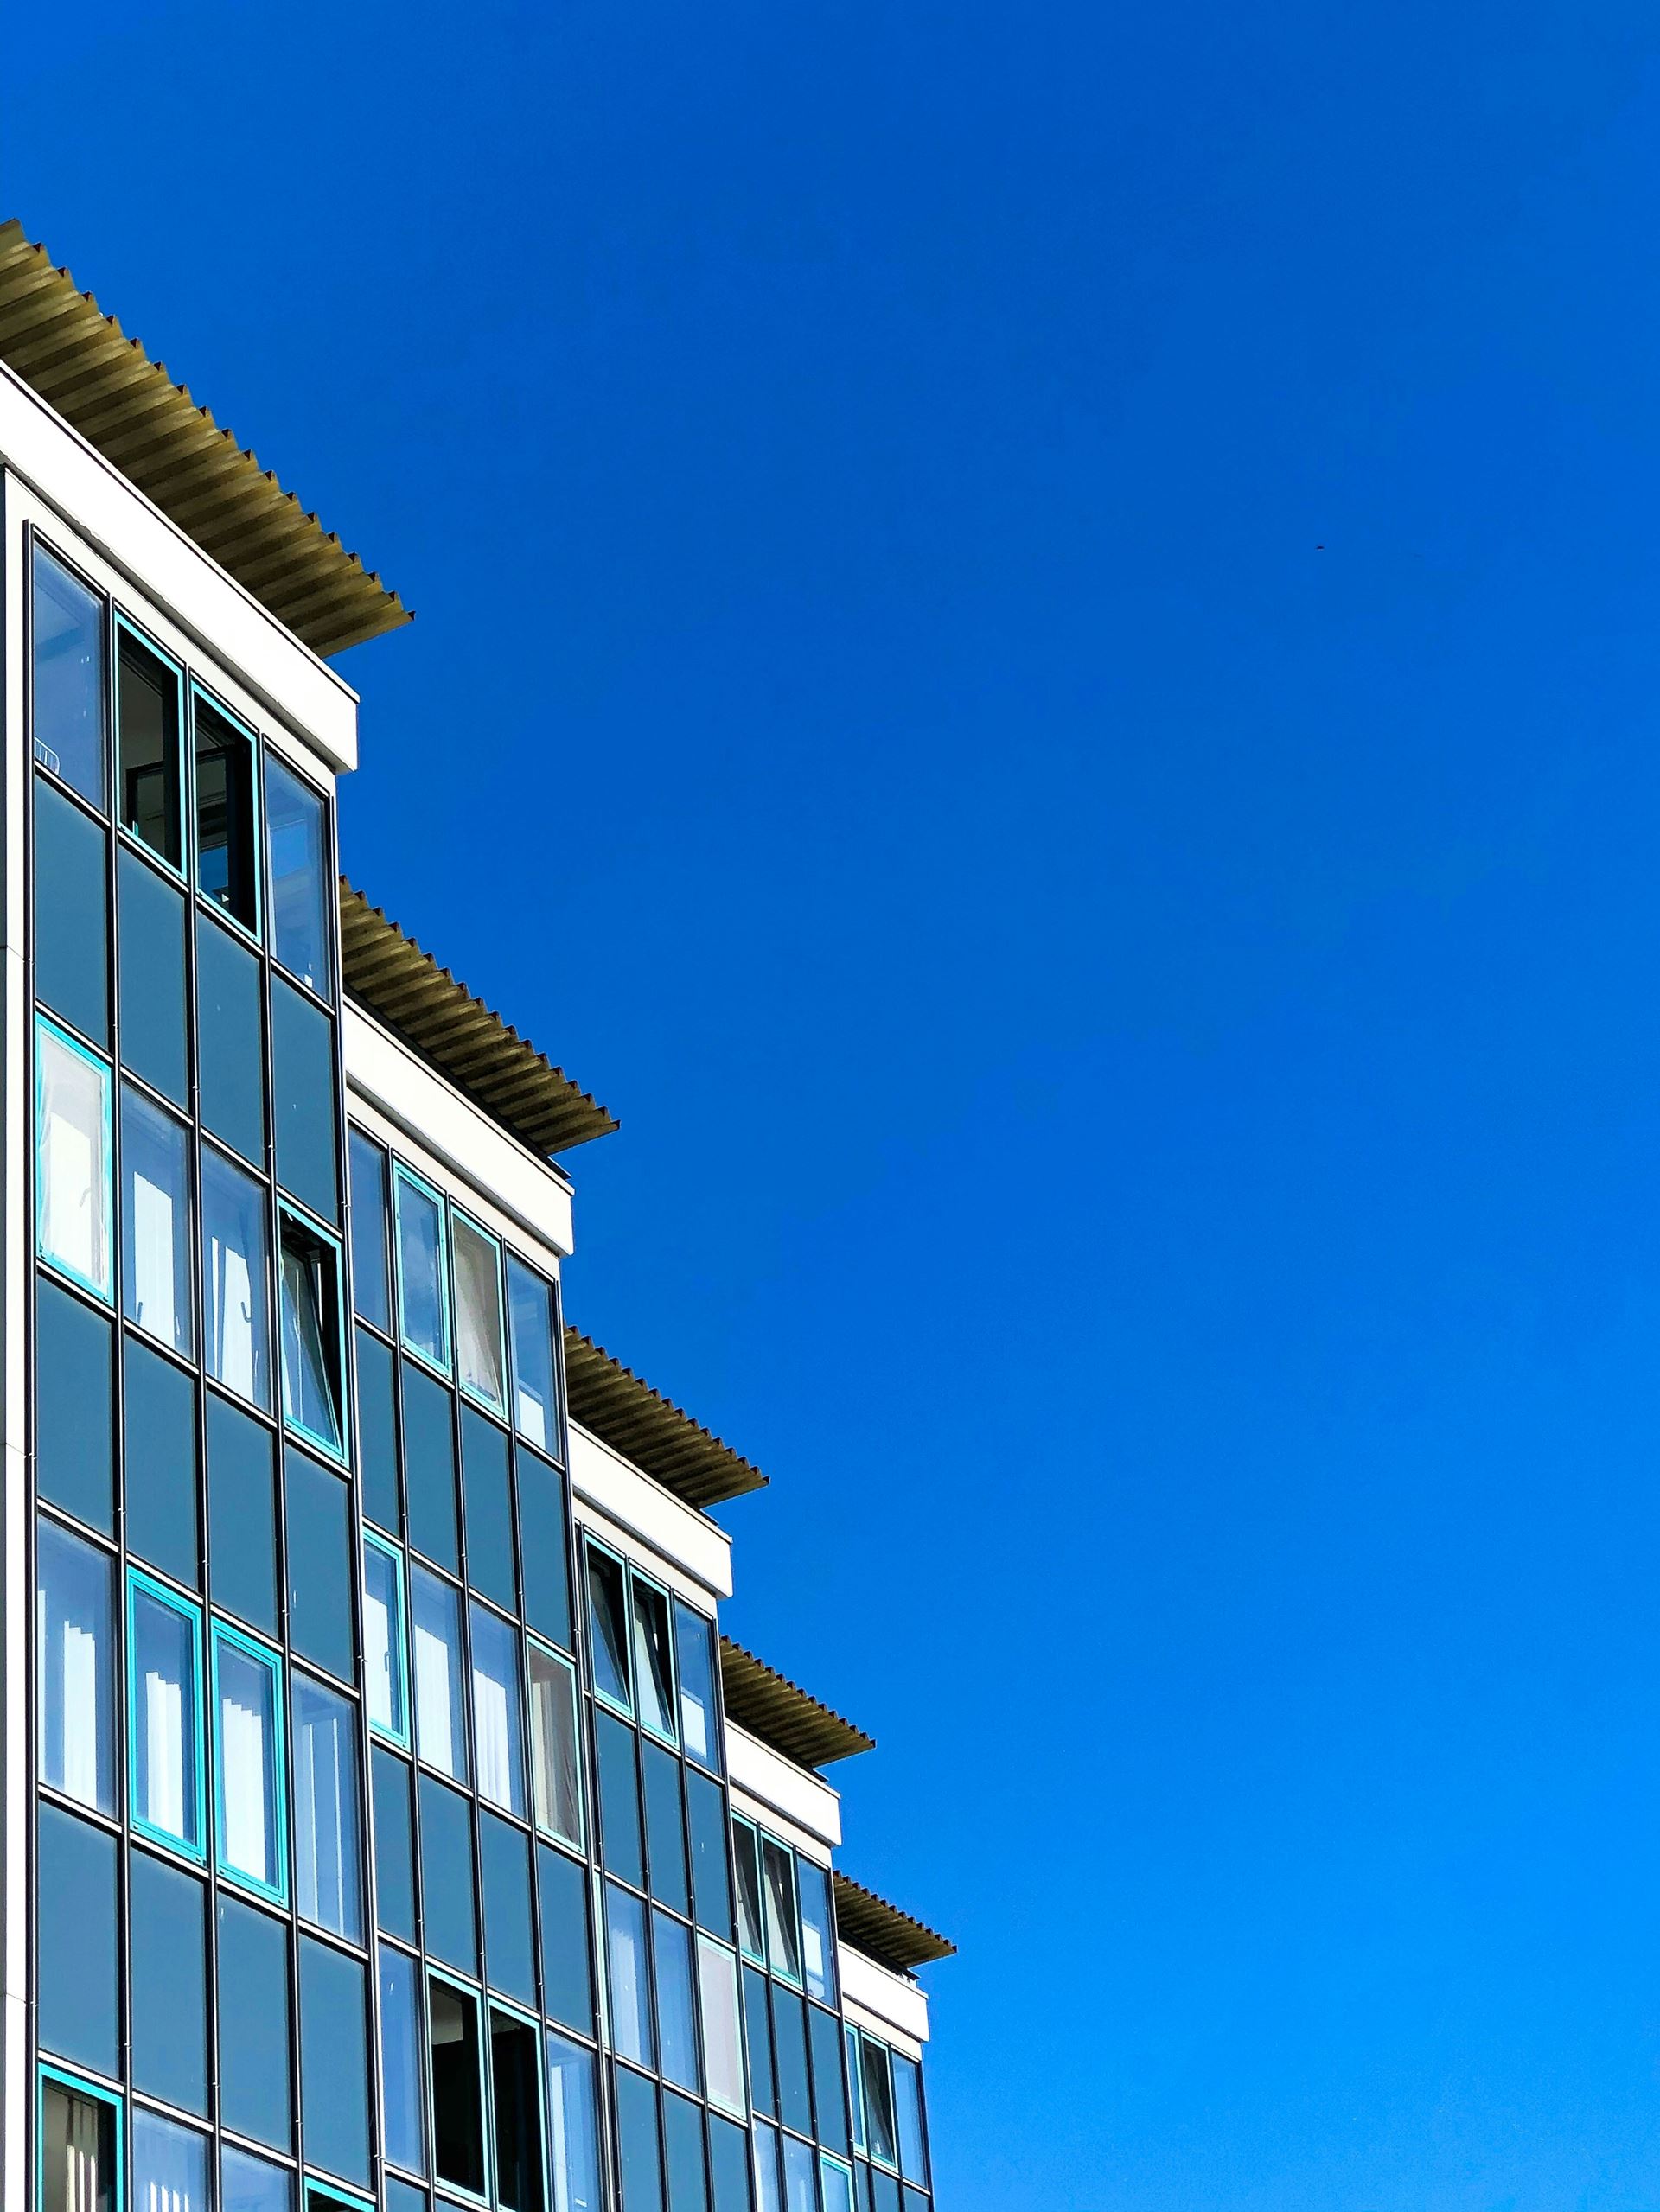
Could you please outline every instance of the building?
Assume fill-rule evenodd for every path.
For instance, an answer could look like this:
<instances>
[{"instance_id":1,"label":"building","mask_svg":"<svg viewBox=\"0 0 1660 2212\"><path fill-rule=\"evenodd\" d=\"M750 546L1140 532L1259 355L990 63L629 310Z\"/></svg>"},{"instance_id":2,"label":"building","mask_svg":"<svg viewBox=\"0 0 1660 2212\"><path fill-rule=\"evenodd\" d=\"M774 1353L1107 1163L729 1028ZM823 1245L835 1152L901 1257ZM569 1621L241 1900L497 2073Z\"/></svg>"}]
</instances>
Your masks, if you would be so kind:
<instances>
[{"instance_id":1,"label":"building","mask_svg":"<svg viewBox=\"0 0 1660 2212\"><path fill-rule=\"evenodd\" d=\"M563 1320L559 1266L572 1247L572 1182L558 1159L616 1127L610 1115L337 874L334 790L356 761L355 698L327 657L408 619L399 601L11 224L0 229L0 488L4 635L3 1333L3 2202L58 2212L316 2212L492 2206L527 2212L926 2212L931 2202L920 2069L928 2008L910 1970L951 1947L840 1871L838 1797L821 1771L871 1739L718 1631L731 1546L706 1509L763 1482L751 1464Z\"/></svg>"}]
</instances>

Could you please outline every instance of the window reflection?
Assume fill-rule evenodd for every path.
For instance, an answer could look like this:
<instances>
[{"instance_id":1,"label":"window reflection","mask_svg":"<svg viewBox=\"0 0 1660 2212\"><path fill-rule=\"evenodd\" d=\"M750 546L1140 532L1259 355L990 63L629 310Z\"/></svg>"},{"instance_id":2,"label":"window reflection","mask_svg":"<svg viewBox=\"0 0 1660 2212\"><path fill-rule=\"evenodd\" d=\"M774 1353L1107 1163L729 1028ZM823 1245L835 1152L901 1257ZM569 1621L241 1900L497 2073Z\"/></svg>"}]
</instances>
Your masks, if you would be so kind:
<instances>
[{"instance_id":1,"label":"window reflection","mask_svg":"<svg viewBox=\"0 0 1660 2212\"><path fill-rule=\"evenodd\" d=\"M42 545L35 545L33 564L33 736L35 758L100 810L105 803L103 712L105 634L103 602Z\"/></svg>"},{"instance_id":2,"label":"window reflection","mask_svg":"<svg viewBox=\"0 0 1660 2212\"><path fill-rule=\"evenodd\" d=\"M205 1352L208 1374L237 1394L264 1408L270 1405L269 1265L265 1193L259 1184L211 1149L202 1151L202 1221Z\"/></svg>"},{"instance_id":3,"label":"window reflection","mask_svg":"<svg viewBox=\"0 0 1660 2212\"><path fill-rule=\"evenodd\" d=\"M269 750L265 762L266 826L270 853L272 952L289 972L323 997L331 995L330 945L332 937L324 800Z\"/></svg>"},{"instance_id":4,"label":"window reflection","mask_svg":"<svg viewBox=\"0 0 1660 2212\"><path fill-rule=\"evenodd\" d=\"M38 1523L36 1632L40 1777L48 1786L106 1814L114 1813L112 1697L112 1563L105 1554L44 1518Z\"/></svg>"},{"instance_id":5,"label":"window reflection","mask_svg":"<svg viewBox=\"0 0 1660 2212\"><path fill-rule=\"evenodd\" d=\"M112 1273L110 1227L110 1076L107 1069L55 1025L41 1017L36 1023L37 1239L41 1255L107 1301L112 1297Z\"/></svg>"},{"instance_id":6,"label":"window reflection","mask_svg":"<svg viewBox=\"0 0 1660 2212\"><path fill-rule=\"evenodd\" d=\"M191 1214L188 1131L131 1086L123 1084L121 1110L121 1150L124 1197L122 1227L124 1313L150 1335L188 1357L195 1347L189 1283Z\"/></svg>"}]
</instances>

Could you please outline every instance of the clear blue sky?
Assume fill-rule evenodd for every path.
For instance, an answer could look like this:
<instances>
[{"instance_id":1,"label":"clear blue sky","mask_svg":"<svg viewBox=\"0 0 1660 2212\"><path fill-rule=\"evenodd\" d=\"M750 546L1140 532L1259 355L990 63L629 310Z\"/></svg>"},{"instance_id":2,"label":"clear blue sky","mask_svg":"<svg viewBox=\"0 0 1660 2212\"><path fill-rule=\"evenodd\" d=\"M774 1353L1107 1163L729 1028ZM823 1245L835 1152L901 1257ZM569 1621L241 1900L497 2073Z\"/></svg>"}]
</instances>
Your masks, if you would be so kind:
<instances>
[{"instance_id":1,"label":"clear blue sky","mask_svg":"<svg viewBox=\"0 0 1660 2212\"><path fill-rule=\"evenodd\" d=\"M1097 6L896 3L112 9L95 0L10 43L3 200L420 610L415 629L352 653L366 763L344 798L348 862L363 885L622 1115L624 1133L573 1157L581 1209L570 1311L772 1471L770 1494L738 1508L737 1632L882 1738L845 1782L851 1870L956 1935L963 1956L931 1972L941 2212L1649 2212L1660 2204L1660 17L1639 5Z\"/></svg>"}]
</instances>

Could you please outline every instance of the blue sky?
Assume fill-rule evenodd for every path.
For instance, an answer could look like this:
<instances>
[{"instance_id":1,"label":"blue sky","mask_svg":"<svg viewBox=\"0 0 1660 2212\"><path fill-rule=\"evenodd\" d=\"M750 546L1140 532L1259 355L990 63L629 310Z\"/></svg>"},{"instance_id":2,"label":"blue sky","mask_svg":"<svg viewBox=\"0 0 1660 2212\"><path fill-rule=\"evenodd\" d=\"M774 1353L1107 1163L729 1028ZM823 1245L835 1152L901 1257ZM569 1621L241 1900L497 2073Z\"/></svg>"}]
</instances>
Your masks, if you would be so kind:
<instances>
[{"instance_id":1,"label":"blue sky","mask_svg":"<svg viewBox=\"0 0 1660 2212\"><path fill-rule=\"evenodd\" d=\"M348 864L366 889L622 1114L623 1134L580 1154L571 1314L772 1471L770 1493L738 1507L737 1632L882 1739L845 1770L850 1870L958 1936L962 1957L934 1971L933 2105L943 2212L1650 2212L1660 2204L1660 1235L1657 702L1660 700L1660 18L1633 4L1114 9L835 0L822 7L111 8L93 0L8 54L4 201L420 611L417 627L342 664L363 692L363 767L343 799Z\"/></svg>"}]
</instances>

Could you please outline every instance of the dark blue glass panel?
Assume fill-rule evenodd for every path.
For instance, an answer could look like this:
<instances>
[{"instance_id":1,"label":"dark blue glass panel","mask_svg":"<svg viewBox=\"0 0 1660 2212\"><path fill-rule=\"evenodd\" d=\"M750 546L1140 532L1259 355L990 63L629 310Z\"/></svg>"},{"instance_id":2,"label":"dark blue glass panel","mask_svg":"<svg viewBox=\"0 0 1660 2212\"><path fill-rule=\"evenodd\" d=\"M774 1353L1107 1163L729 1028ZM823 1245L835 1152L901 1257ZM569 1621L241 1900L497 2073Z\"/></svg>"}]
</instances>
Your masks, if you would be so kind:
<instances>
[{"instance_id":1,"label":"dark blue glass panel","mask_svg":"<svg viewBox=\"0 0 1660 2212\"><path fill-rule=\"evenodd\" d=\"M136 1849L131 1854L131 2062L134 2088L204 2117L208 2112L207 2006L205 1954L205 1888L197 1879Z\"/></svg>"},{"instance_id":2,"label":"dark blue glass panel","mask_svg":"<svg viewBox=\"0 0 1660 2212\"><path fill-rule=\"evenodd\" d=\"M196 924L198 1028L201 1113L204 1125L257 1166L265 1165L265 1107L260 972L258 959L205 914L198 913Z\"/></svg>"},{"instance_id":3,"label":"dark blue glass panel","mask_svg":"<svg viewBox=\"0 0 1660 2212\"><path fill-rule=\"evenodd\" d=\"M900 2184L897 2179L880 2168L873 2165L869 2170L872 2212L900 2212L901 2202Z\"/></svg>"},{"instance_id":4,"label":"dark blue glass panel","mask_svg":"<svg viewBox=\"0 0 1660 2212\"><path fill-rule=\"evenodd\" d=\"M615 2074L623 2212L664 2212L661 2176L657 2091L654 2084L621 2065L615 2066Z\"/></svg>"},{"instance_id":5,"label":"dark blue glass panel","mask_svg":"<svg viewBox=\"0 0 1660 2212\"><path fill-rule=\"evenodd\" d=\"M271 947L277 959L322 997L332 997L332 945L337 915L336 895L329 868L327 806L324 799L268 749L265 758L265 816L270 856Z\"/></svg>"},{"instance_id":6,"label":"dark blue glass panel","mask_svg":"<svg viewBox=\"0 0 1660 2212\"><path fill-rule=\"evenodd\" d=\"M35 815L35 985L37 998L95 1043L108 1044L107 834L64 797L37 778Z\"/></svg>"},{"instance_id":7,"label":"dark blue glass panel","mask_svg":"<svg viewBox=\"0 0 1660 2212\"><path fill-rule=\"evenodd\" d=\"M385 2118L383 2147L386 2158L418 2173L425 2170L425 2103L419 2024L423 2005L418 1995L418 1970L415 1960L384 1944L378 1952L380 2018L381 2081Z\"/></svg>"},{"instance_id":8,"label":"dark blue glass panel","mask_svg":"<svg viewBox=\"0 0 1660 2212\"><path fill-rule=\"evenodd\" d=\"M505 1431L469 1406L463 1406L461 1418L468 1576L470 1584L511 1613L518 1610L514 1559L508 1439Z\"/></svg>"},{"instance_id":9,"label":"dark blue glass panel","mask_svg":"<svg viewBox=\"0 0 1660 2212\"><path fill-rule=\"evenodd\" d=\"M923 2114L922 2077L920 2066L895 2051L891 2057L901 2171L908 2180L925 2184L929 2178Z\"/></svg>"},{"instance_id":10,"label":"dark blue glass panel","mask_svg":"<svg viewBox=\"0 0 1660 2212\"><path fill-rule=\"evenodd\" d=\"M843 2065L842 2028L838 2016L814 2004L808 2006L810 2060L818 2140L829 2150L846 2158L851 2153Z\"/></svg>"},{"instance_id":11,"label":"dark blue glass panel","mask_svg":"<svg viewBox=\"0 0 1660 2212\"><path fill-rule=\"evenodd\" d=\"M522 1446L514 1452L525 1617L529 1627L566 1650L574 1650L571 1618L564 1478L557 1469Z\"/></svg>"},{"instance_id":12,"label":"dark blue glass panel","mask_svg":"<svg viewBox=\"0 0 1660 2212\"><path fill-rule=\"evenodd\" d=\"M484 1905L486 1975L490 1986L533 2009L537 2004L535 1946L531 1896L530 1844L527 1835L482 1809L480 1814L480 1852Z\"/></svg>"},{"instance_id":13,"label":"dark blue glass panel","mask_svg":"<svg viewBox=\"0 0 1660 2212\"><path fill-rule=\"evenodd\" d=\"M367 1329L355 1329L359 1461L363 1509L367 1517L395 1537L402 1534L396 1439L394 1355Z\"/></svg>"},{"instance_id":14,"label":"dark blue glass panel","mask_svg":"<svg viewBox=\"0 0 1660 2212\"><path fill-rule=\"evenodd\" d=\"M591 1937L584 1868L559 1852L543 1845L538 1851L541 1950L545 2009L550 2017L587 2035L594 2033L591 1967Z\"/></svg>"},{"instance_id":15,"label":"dark blue glass panel","mask_svg":"<svg viewBox=\"0 0 1660 2212\"><path fill-rule=\"evenodd\" d=\"M411 2183L389 2175L385 2183L386 2212L430 2212L430 2200L425 2191Z\"/></svg>"},{"instance_id":16,"label":"dark blue glass panel","mask_svg":"<svg viewBox=\"0 0 1660 2212\"><path fill-rule=\"evenodd\" d=\"M734 1937L728 1858L728 1826L721 1788L704 1775L688 1766L685 1776L696 1916L699 1925L730 1942Z\"/></svg>"},{"instance_id":17,"label":"dark blue glass panel","mask_svg":"<svg viewBox=\"0 0 1660 2212\"><path fill-rule=\"evenodd\" d=\"M124 1463L126 1535L129 1547L140 1557L190 1588L200 1588L196 1469L195 1386L190 1377L129 1335L124 1342Z\"/></svg>"},{"instance_id":18,"label":"dark blue glass panel","mask_svg":"<svg viewBox=\"0 0 1660 2212\"><path fill-rule=\"evenodd\" d=\"M294 2212L294 2180L289 2171L227 2144L220 2152L220 2212Z\"/></svg>"},{"instance_id":19,"label":"dark blue glass panel","mask_svg":"<svg viewBox=\"0 0 1660 2212\"><path fill-rule=\"evenodd\" d=\"M683 1914L690 1913L685 1828L680 1793L680 1761L662 1746L641 1739L649 1878L653 1896Z\"/></svg>"},{"instance_id":20,"label":"dark blue glass panel","mask_svg":"<svg viewBox=\"0 0 1660 2212\"><path fill-rule=\"evenodd\" d=\"M181 1106L188 1106L188 1004L185 966L185 903L183 896L133 852L123 849L118 852L118 1006L121 1061Z\"/></svg>"},{"instance_id":21,"label":"dark blue glass panel","mask_svg":"<svg viewBox=\"0 0 1660 2212\"><path fill-rule=\"evenodd\" d=\"M371 1756L378 1921L380 1928L412 1943L415 1940L415 1896L409 1767L387 1750L374 1746Z\"/></svg>"},{"instance_id":22,"label":"dark blue glass panel","mask_svg":"<svg viewBox=\"0 0 1660 2212\"><path fill-rule=\"evenodd\" d=\"M776 1982L770 1987L773 2004L775 2054L780 2113L785 2126L803 2135L811 2135L813 2120L803 1999Z\"/></svg>"},{"instance_id":23,"label":"dark blue glass panel","mask_svg":"<svg viewBox=\"0 0 1660 2212\"><path fill-rule=\"evenodd\" d=\"M437 1564L458 1571L459 1556L452 1393L409 1361L401 1361L403 1446L405 1500L410 1544Z\"/></svg>"},{"instance_id":24,"label":"dark blue glass panel","mask_svg":"<svg viewBox=\"0 0 1660 2212\"><path fill-rule=\"evenodd\" d=\"M706 2212L707 2195L702 2108L670 2092L664 2094L662 2104L664 2148L669 2212Z\"/></svg>"},{"instance_id":25,"label":"dark blue glass panel","mask_svg":"<svg viewBox=\"0 0 1660 2212\"><path fill-rule=\"evenodd\" d=\"M423 1775L420 1781L420 1839L422 1908L428 1954L476 1977L478 1966L471 1812L469 1801L433 1778Z\"/></svg>"},{"instance_id":26,"label":"dark blue glass panel","mask_svg":"<svg viewBox=\"0 0 1660 2212\"><path fill-rule=\"evenodd\" d=\"M773 2118L777 2116L777 2095L771 2053L766 1976L757 1969L746 1965L743 1971L743 2005L752 2107L757 2112Z\"/></svg>"},{"instance_id":27,"label":"dark blue glass panel","mask_svg":"<svg viewBox=\"0 0 1660 2212\"><path fill-rule=\"evenodd\" d=\"M292 1446L284 1453L288 1552L289 1639L293 1648L346 1682L356 1679L353 1612L350 1496L347 1482Z\"/></svg>"},{"instance_id":28,"label":"dark blue glass panel","mask_svg":"<svg viewBox=\"0 0 1660 2212\"><path fill-rule=\"evenodd\" d=\"M281 1185L325 1221L339 1220L334 1026L329 1018L282 979L271 979L271 1043L277 1176Z\"/></svg>"},{"instance_id":29,"label":"dark blue glass panel","mask_svg":"<svg viewBox=\"0 0 1660 2212\"><path fill-rule=\"evenodd\" d=\"M603 1865L637 1889L645 1886L636 1765L636 1737L633 1729L616 1717L595 1707L596 1750L598 1768Z\"/></svg>"},{"instance_id":30,"label":"dark blue glass panel","mask_svg":"<svg viewBox=\"0 0 1660 2212\"><path fill-rule=\"evenodd\" d=\"M38 1493L93 1527L113 1533L114 1509L111 1324L101 1314L43 1278L37 1278L36 1337L36 1442Z\"/></svg>"},{"instance_id":31,"label":"dark blue glass panel","mask_svg":"<svg viewBox=\"0 0 1660 2212\"><path fill-rule=\"evenodd\" d=\"M100 809L107 803L104 711L105 651L105 603L42 545L35 546L33 559L32 628L32 734L35 756Z\"/></svg>"},{"instance_id":32,"label":"dark blue glass panel","mask_svg":"<svg viewBox=\"0 0 1660 2212\"><path fill-rule=\"evenodd\" d=\"M364 1971L359 1964L311 1938L302 1935L300 1949L302 2080L302 2115L308 2161L367 2188L370 2180L368 2104L368 2045Z\"/></svg>"},{"instance_id":33,"label":"dark blue glass panel","mask_svg":"<svg viewBox=\"0 0 1660 2212\"><path fill-rule=\"evenodd\" d=\"M208 1396L207 1447L209 1512L211 1592L214 1602L274 1638L278 1632L278 1571L272 1440L270 1432L208 1391Z\"/></svg>"},{"instance_id":34,"label":"dark blue glass panel","mask_svg":"<svg viewBox=\"0 0 1660 2212\"><path fill-rule=\"evenodd\" d=\"M218 1952L220 2119L226 2126L278 2150L292 2148L290 1971L287 1922L221 1896L218 1909Z\"/></svg>"},{"instance_id":35,"label":"dark blue glass panel","mask_svg":"<svg viewBox=\"0 0 1660 2212\"><path fill-rule=\"evenodd\" d=\"M930 2199L923 2190L906 2184L903 2190L903 2212L929 2212Z\"/></svg>"},{"instance_id":36,"label":"dark blue glass panel","mask_svg":"<svg viewBox=\"0 0 1660 2212\"><path fill-rule=\"evenodd\" d=\"M42 2050L111 2077L119 2074L116 1868L116 1843L108 1833L44 1803L38 1811L38 2034Z\"/></svg>"},{"instance_id":37,"label":"dark blue glass panel","mask_svg":"<svg viewBox=\"0 0 1660 2212\"><path fill-rule=\"evenodd\" d=\"M354 1128L348 1134L349 1202L354 1303L356 1312L389 1335L391 1331L388 1264L387 1159L382 1148Z\"/></svg>"},{"instance_id":38,"label":"dark blue glass panel","mask_svg":"<svg viewBox=\"0 0 1660 2212\"><path fill-rule=\"evenodd\" d=\"M749 2139L744 2130L717 2115L710 2116L710 2163L713 2212L750 2212L750 2164Z\"/></svg>"}]
</instances>

